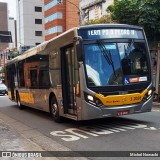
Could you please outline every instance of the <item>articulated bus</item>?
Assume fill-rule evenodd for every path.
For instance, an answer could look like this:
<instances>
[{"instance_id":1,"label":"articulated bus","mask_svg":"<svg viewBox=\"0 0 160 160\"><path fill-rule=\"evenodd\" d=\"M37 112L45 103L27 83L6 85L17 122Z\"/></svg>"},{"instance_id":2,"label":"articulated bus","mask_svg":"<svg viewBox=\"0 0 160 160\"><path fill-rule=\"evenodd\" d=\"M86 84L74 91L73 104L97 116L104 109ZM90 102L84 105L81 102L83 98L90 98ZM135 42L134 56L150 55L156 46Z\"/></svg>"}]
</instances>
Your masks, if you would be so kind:
<instances>
[{"instance_id":1,"label":"articulated bus","mask_svg":"<svg viewBox=\"0 0 160 160\"><path fill-rule=\"evenodd\" d=\"M85 120L101 118L105 118L111 116L119 116L136 113L149 112L151 111L153 95L153 88L151 70L150 54L145 34L142 28L136 26L121 24L100 24L94 25L76 27L65 32L60 35L33 48L27 51L23 54L9 61L6 66L6 83L8 87L8 95L11 100L17 102L20 109L27 106L48 112L50 112L55 121L60 122L64 117L79 121L80 120Z\"/></svg>"}]
</instances>

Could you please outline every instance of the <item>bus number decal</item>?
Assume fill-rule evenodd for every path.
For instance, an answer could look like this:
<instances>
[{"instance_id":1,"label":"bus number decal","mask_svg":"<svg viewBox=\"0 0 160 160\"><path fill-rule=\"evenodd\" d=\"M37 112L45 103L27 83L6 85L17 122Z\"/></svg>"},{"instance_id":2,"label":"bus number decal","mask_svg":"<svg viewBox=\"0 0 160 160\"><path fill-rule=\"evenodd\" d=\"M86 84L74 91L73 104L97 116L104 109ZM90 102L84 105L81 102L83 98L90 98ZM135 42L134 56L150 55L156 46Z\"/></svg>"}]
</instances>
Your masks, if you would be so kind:
<instances>
[{"instance_id":1,"label":"bus number decal","mask_svg":"<svg viewBox=\"0 0 160 160\"><path fill-rule=\"evenodd\" d=\"M141 96L136 96L134 97L130 97L130 101L141 101Z\"/></svg>"}]
</instances>

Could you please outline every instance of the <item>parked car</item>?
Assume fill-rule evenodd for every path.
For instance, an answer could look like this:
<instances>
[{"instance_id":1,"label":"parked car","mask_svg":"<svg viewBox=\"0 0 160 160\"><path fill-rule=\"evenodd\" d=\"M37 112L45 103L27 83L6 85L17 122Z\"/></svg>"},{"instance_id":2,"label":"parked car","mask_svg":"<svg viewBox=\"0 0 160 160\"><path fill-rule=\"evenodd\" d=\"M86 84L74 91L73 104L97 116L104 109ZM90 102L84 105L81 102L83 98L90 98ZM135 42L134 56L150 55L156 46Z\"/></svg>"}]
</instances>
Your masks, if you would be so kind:
<instances>
[{"instance_id":1,"label":"parked car","mask_svg":"<svg viewBox=\"0 0 160 160\"><path fill-rule=\"evenodd\" d=\"M0 94L4 94L2 95L8 94L8 90L5 84L1 83L3 84L0 84Z\"/></svg>"}]
</instances>

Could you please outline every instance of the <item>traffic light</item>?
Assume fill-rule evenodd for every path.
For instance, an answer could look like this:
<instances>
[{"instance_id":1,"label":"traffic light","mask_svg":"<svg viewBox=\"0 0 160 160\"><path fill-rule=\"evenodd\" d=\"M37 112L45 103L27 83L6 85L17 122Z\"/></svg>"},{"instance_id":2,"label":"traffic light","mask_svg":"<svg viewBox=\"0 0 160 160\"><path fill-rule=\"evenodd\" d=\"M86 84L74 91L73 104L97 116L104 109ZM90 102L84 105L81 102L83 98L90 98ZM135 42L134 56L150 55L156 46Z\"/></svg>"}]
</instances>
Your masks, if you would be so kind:
<instances>
[{"instance_id":1,"label":"traffic light","mask_svg":"<svg viewBox=\"0 0 160 160\"><path fill-rule=\"evenodd\" d=\"M2 53L0 56L1 60L3 57Z\"/></svg>"}]
</instances>

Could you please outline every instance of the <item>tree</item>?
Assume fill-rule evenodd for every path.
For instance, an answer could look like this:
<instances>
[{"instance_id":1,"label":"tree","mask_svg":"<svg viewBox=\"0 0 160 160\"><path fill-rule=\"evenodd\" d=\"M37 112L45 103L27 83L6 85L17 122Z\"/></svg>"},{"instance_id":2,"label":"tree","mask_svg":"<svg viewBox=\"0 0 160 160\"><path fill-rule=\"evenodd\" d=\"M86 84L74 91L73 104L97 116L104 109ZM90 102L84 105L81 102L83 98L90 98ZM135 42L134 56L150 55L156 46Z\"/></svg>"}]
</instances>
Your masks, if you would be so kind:
<instances>
[{"instance_id":1,"label":"tree","mask_svg":"<svg viewBox=\"0 0 160 160\"><path fill-rule=\"evenodd\" d=\"M122 23L135 25L142 26L144 29L147 35L147 37L149 40L153 40L157 41L160 40L160 0L116 0L113 5L109 6L106 10L110 13L111 17L112 20L117 22L118 23Z\"/></svg>"},{"instance_id":2,"label":"tree","mask_svg":"<svg viewBox=\"0 0 160 160\"><path fill-rule=\"evenodd\" d=\"M98 19L96 19L90 20L85 22L84 25L96 24L105 23L111 23L112 21L110 15L106 15Z\"/></svg>"},{"instance_id":3,"label":"tree","mask_svg":"<svg viewBox=\"0 0 160 160\"><path fill-rule=\"evenodd\" d=\"M8 60L10 60L18 56L19 54L19 53L15 48L12 52L11 50L10 53L8 57Z\"/></svg>"}]
</instances>

